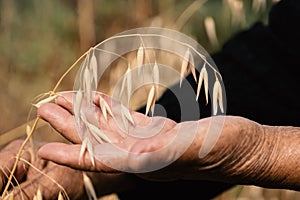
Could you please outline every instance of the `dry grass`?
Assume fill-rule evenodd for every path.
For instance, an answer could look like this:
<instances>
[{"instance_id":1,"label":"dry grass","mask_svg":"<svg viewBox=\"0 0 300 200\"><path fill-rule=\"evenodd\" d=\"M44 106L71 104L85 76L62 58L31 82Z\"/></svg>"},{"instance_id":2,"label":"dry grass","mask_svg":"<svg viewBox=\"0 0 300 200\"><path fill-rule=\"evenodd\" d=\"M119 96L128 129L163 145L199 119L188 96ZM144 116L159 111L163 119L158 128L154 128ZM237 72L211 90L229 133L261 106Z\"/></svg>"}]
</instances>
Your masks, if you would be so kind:
<instances>
[{"instance_id":1,"label":"dry grass","mask_svg":"<svg viewBox=\"0 0 300 200\"><path fill-rule=\"evenodd\" d=\"M52 65L44 64L47 69L51 72L52 76L45 78L42 74L49 74L44 72L36 74L37 79L28 81L25 77L29 74L25 72L20 73L19 79L13 79L17 75L10 72L11 68L5 66L27 66L22 63L15 63L10 60L1 59L1 65L6 67L1 67L0 87L3 95L0 96L1 102L5 107L1 108L2 114L9 117L0 120L1 132L6 131L13 127L15 127L25 121L28 109L31 102L31 97L42 91L44 88L48 88L57 80L56 77L61 71L53 69L53 64L61 67L56 69L61 69L64 65L58 62L63 59L57 55L63 53L57 48L57 52L52 54L48 54L49 57L43 58L45 62L51 62ZM286 190L274 190L251 186L237 186L232 189L215 198L215 200L228 199L279 199L287 200L300 199L300 195L298 192ZM191 27L195 27L192 21L188 23L194 13L200 10L205 1L194 1L180 16L175 20L163 20L163 14L155 15L151 17L142 15L139 16L140 21L136 23L140 26L158 22L163 26L176 27L192 34ZM117 67L117 62L115 65L110 67L101 78L99 90L111 95L112 90L111 86L114 85L126 69L121 69ZM212 20L206 20L206 33L210 42L201 41L210 52L216 51L228 37L217 38L218 28L218 20L213 25ZM233 0L224 1L226 5L230 9L232 17L232 26L241 25L244 29L247 18L245 15L245 8L243 1ZM172 65L176 70L180 71L182 67L181 59L174 58L174 56L164 52L160 52L156 58L157 60L166 65ZM133 96L130 107L136 109L145 103L151 86L136 91ZM53 131L44 129L44 131L52 134L37 134L33 135L33 139L37 141L66 141ZM70 89L73 83L73 78L71 78L63 83L61 78L53 90L50 98L44 101L49 101L54 99L55 92L59 87ZM254 0L252 5L255 12L261 12L266 8L266 0ZM5 144L21 135L23 138L27 129L22 125L21 129L15 130L16 135L12 134L10 138L5 138ZM85 34L90 36L90 38L82 38L81 45L82 50L86 49L95 39L95 35L91 34ZM102 35L102 39L113 33L120 32L117 22L107 28L106 35ZM146 54L144 49L137 52L138 56L134 62L143 63ZM172 85L179 80L167 76L166 74L160 74L159 79L169 79L168 85ZM101 200L118 199L117 195L113 194L100 198ZM218 87L216 87L216 95L219 103L223 101ZM36 126L31 124L31 129L28 133L27 138L30 139ZM206 92L207 84L205 78L199 78L200 89L203 80ZM125 109L124 115L130 122L130 116ZM74 77L74 73L70 72L73 67L70 67L66 74L71 73L70 77ZM89 32L96 31L89 22ZM158 94L156 98L163 92L165 88L159 88ZM20 103L18 99L21 94L24 100ZM3 38L8 38L9 32L6 31ZM69 56L69 61L64 60L64 64L70 61L70 57L74 58L74 56ZM167 16L168 19L174 19L174 16ZM1 21L4 28L7 22ZM92 77L97 76L94 69ZM16 91L16 88L22 88L22 91ZM84 29L84 24L82 20L81 25ZM152 63L153 57L149 56ZM220 110L223 105L219 104ZM4 5L4 0L0 2ZM196 25L200 22L196 20ZM29 82L25 86L24 82ZM86 12L83 8L82 13ZM89 15L90 19L94 16ZM144 12L145 15L150 12ZM84 37L85 33L80 35ZM9 54L15 54L14 51ZM39 102L38 105L45 102ZM140 5L142 1L138 1ZM228 13L225 9L224 13ZM148 55L152 55L149 51ZM56 63L52 63L53 59ZM36 87L40 84L40 88ZM19 111L19 114L14 113ZM175 13L170 11L169 13Z\"/></svg>"}]
</instances>

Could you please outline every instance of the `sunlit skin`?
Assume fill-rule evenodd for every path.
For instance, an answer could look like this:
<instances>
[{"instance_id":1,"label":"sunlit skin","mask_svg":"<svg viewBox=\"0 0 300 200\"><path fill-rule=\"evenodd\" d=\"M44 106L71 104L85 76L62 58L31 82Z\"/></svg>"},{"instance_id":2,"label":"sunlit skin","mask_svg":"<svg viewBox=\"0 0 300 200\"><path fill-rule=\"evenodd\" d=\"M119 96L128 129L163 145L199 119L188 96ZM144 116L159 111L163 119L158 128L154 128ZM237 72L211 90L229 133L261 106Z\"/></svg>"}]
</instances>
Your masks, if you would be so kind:
<instances>
[{"instance_id":1,"label":"sunlit skin","mask_svg":"<svg viewBox=\"0 0 300 200\"><path fill-rule=\"evenodd\" d=\"M95 184L98 195L106 193L118 192L119 188L115 186L126 182L127 189L134 189L134 183L132 177L136 175L141 178L148 180L207 180L238 184L255 185L270 188L284 188L296 190L300 190L300 171L299 167L300 161L300 128L294 127L281 127L265 126L244 118L236 116L218 116L189 122L177 123L163 117L156 117L156 124L162 123L163 127L158 134L150 138L141 140L137 138L120 136L120 130L116 125L113 119L109 116L106 122L99 107L96 112L99 116L100 127L110 138L116 146L128 152L132 152L135 156L128 154L113 154L107 144L101 144L94 146L95 158L95 166L92 165L88 154L84 154L84 161L79 164L79 154L81 147L81 141L76 131L74 116L72 110L72 94L68 94L57 99L56 104L48 103L41 106L38 110L38 115L43 119L48 122L58 131L72 143L47 143L39 149L38 154L41 158L49 161L42 161L50 165L43 165L45 170L52 164L57 171L51 175L63 186L68 186L67 191L69 195L77 197L84 195L80 174L75 185L67 182L67 176L72 176L74 182L74 175L79 174L81 170L88 170ZM155 156L142 157L143 153L156 151L170 143L178 133L179 127L188 127L197 124L199 127L193 140L184 153L174 162L169 165L158 170L145 173L131 174L120 172L118 167L138 172L151 163L159 163L163 160L172 160L181 148L171 145L167 152L160 153ZM224 121L224 125L218 141L208 155L200 159L198 155L206 133L212 119L222 122ZM131 111L132 116L136 125L149 123L150 118L137 112ZM15 151L12 147L8 152L4 149L2 152L0 165L4 166L3 160L8 159ZM30 166L28 172L23 168L17 171L17 177L30 172ZM106 184L98 184L104 181L111 181L111 187ZM119 166L115 168L103 164L109 160L112 166ZM30 187L23 192L33 194ZM38 180L48 180L44 176L39 176ZM58 190L53 190L48 196L54 195ZM94 103L98 106L97 96ZM104 97L109 103L109 97ZM59 175L63 170L64 176ZM189 134L188 128L185 134ZM65 171L71 172L66 175ZM26 185L27 180L22 184Z\"/></svg>"},{"instance_id":2,"label":"sunlit skin","mask_svg":"<svg viewBox=\"0 0 300 200\"><path fill-rule=\"evenodd\" d=\"M31 200L37 192L38 188L40 188L44 199L57 199L58 195L61 190L57 184L64 188L70 199L89 199L85 192L82 175L82 171L65 166L56 164L56 163L38 158L33 159L29 146L27 146L20 160L26 160L28 162L19 161L15 176L19 185L15 184L15 186L10 189L9 193L14 192L14 199L20 199ZM132 175L123 173L103 173L87 172L87 174L91 179L93 183L99 187L95 188L98 195L101 196L115 192L122 192L122 191L134 188L134 184L132 181ZM19 148L23 141L21 140L15 140L5 147L0 152L0 165L1 169L0 174L0 190L4 188L7 176L12 168L15 160L14 158ZM35 143L36 150L39 149L42 143ZM28 166L27 162L32 163ZM46 174L42 176L41 172ZM46 176L52 177L52 180ZM109 182L109 184L105 183Z\"/></svg>"},{"instance_id":3,"label":"sunlit skin","mask_svg":"<svg viewBox=\"0 0 300 200\"><path fill-rule=\"evenodd\" d=\"M224 126L219 139L213 149L206 157L200 159L198 154L211 118L208 118L197 121L187 122L177 124L173 121L162 117L159 118L165 125L159 134L146 140L136 139L130 137L120 138L117 133L120 131L111 118L107 123L101 122L101 129L105 131L113 141L115 138L115 144L128 150L136 153L151 152L160 149L174 138L178 128L181 124L199 123L199 128L192 143L180 158L170 165L162 169L156 171L143 174L139 174L140 177L159 180L178 179L200 179L223 181L238 184L253 184L268 187L277 187L284 188L299 189L300 168L298 168L300 153L299 149L300 143L300 129L295 127L278 127L264 126L250 120L241 117L231 116L226 116ZM101 161L101 155L94 166L92 166L88 154L85 155L85 165L79 165L78 158L80 147L80 140L75 129L74 118L72 114L72 97L66 95L65 98L57 98L57 104L47 104L42 106L39 110L39 115L48 122L74 144L49 143L45 145L39 150L39 154L43 159L47 159L57 163L80 169L104 172L116 172L116 170L105 165ZM159 155L159 158L148 157L140 159L139 154L129 159L135 160L136 165L128 168L139 171L151 158L151 162L160 162L160 159L167 159L174 154L169 152L164 155ZM113 163L126 162L128 158L117 155L119 159L114 159L114 155L109 152L105 152L105 145L97 145L94 152L100 152L104 155L110 155ZM132 115L136 124L143 123L149 119L145 115L132 111ZM216 117L222 121L224 117ZM178 147L175 147L171 150L176 151ZM100 120L105 120L100 115ZM101 115L100 110L97 114Z\"/></svg>"}]
</instances>

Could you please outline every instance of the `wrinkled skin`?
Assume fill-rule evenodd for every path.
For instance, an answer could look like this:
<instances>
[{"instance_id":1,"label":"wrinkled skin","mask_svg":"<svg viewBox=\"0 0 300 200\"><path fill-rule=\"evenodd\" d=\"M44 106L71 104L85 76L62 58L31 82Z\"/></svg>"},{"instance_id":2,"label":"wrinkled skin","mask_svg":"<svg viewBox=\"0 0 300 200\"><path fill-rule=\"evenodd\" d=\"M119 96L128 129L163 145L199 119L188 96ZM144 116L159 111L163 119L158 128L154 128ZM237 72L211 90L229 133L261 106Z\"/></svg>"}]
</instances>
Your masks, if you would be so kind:
<instances>
[{"instance_id":1,"label":"wrinkled skin","mask_svg":"<svg viewBox=\"0 0 300 200\"><path fill-rule=\"evenodd\" d=\"M56 199L60 189L55 183L45 176L41 174L35 169L27 164L26 162L20 161L18 165L17 169L14 175L18 181L19 186L15 184L15 186L8 192L14 192L14 199L32 199L34 195L40 187L45 199ZM30 148L27 146L21 158L29 162L48 176L49 176L58 182L62 186L64 187L68 194L71 194L70 198L77 198L84 195L83 185L82 178L82 172L77 170L58 165L50 161L42 160L38 158L34 158L33 154ZM0 175L1 181L0 185L0 189L4 189L4 188L9 172L12 168L15 161L15 157L17 152L23 141L21 140L16 140L11 143L1 150L0 155L0 164L1 170ZM75 179L78 184L79 189L75 188L72 183ZM64 179L61 177L70 177L73 176L73 180L69 179Z\"/></svg>"},{"instance_id":2,"label":"wrinkled skin","mask_svg":"<svg viewBox=\"0 0 300 200\"><path fill-rule=\"evenodd\" d=\"M39 114L42 118L48 122L74 144L49 143L43 146L39 151L39 155L44 159L50 160L57 163L78 169L109 173L119 172L112 166L117 166L117 169L124 169L139 172L145 168L149 163L159 163L163 160L172 160L179 148L178 146L171 145L169 150L155 156L141 156L145 152L152 152L166 146L175 137L180 126L187 127L197 124L199 125L195 136L192 142L184 153L174 162L168 166L155 171L144 173L139 173L138 176L148 180L204 180L217 181L236 184L251 184L271 188L287 188L296 190L300 190L300 171L299 167L300 157L300 129L295 127L278 127L264 126L250 120L241 117L231 116L223 116L207 118L202 120L179 123L178 124L171 120L161 117L156 119L164 125L159 134L144 140L133 138L135 137L120 137L118 129L110 117L107 123L101 115L100 108L97 112L99 116L101 129L108 135L115 145L126 151L137 153L133 156L128 154L120 154L112 153L111 145L101 144L94 147L95 151L96 163L93 167L90 158L86 153L84 159L84 164L79 164L80 141L76 133L74 117L72 113L72 95L67 95L63 98L57 98L57 104L46 104L40 107ZM198 155L199 150L202 144L208 127L212 119L222 122L225 118L223 130L216 144L206 157L200 159ZM133 117L136 124L146 123L149 118L142 114L131 111ZM112 167L102 164L109 161ZM108 102L111 101L105 96ZM50 151L55 148L57 151ZM189 133L187 128L186 134Z\"/></svg>"},{"instance_id":3,"label":"wrinkled skin","mask_svg":"<svg viewBox=\"0 0 300 200\"><path fill-rule=\"evenodd\" d=\"M64 187L71 199L82 199L86 198L82 180L82 170L90 171L88 174L93 181L98 196L111 193L116 193L128 190L134 190L137 186L137 177L145 180L158 181L183 180L205 180L236 184L250 184L270 188L284 188L296 190L300 190L300 171L299 167L300 153L299 149L300 143L300 129L296 127L278 127L264 126L245 118L233 116L221 116L181 123L176 123L172 120L161 117L155 117L155 126L159 125L163 127L157 135L143 139L121 135L120 130L110 116L106 123L98 107L96 112L99 116L100 128L107 134L114 144L102 144L94 146L95 158L95 166L92 165L89 155L85 153L83 162L79 163L79 154L81 146L81 142L76 131L74 118L72 110L72 94L67 94L63 97L58 97L56 104L50 103L42 105L38 110L39 116L48 122L73 144L57 143L48 143L39 148L38 154L40 157L33 161L28 150L21 157L29 161ZM40 185L45 199L56 199L60 189L46 177L35 171L32 167L20 162L15 175L20 182L23 196L30 200ZM180 127L187 128L185 134L189 134L189 128L196 124L198 128L192 141L188 145L183 154L178 153L186 143L182 142L175 145L169 145L168 151L159 152L154 156L143 156L143 153L158 150L170 143L176 136ZM202 145L207 130L212 120L218 123L224 123L221 134L213 148L204 158L199 158L199 151ZM21 142L16 141L3 149L0 154L0 165L2 169L12 169L13 158ZM119 169L129 170L133 172L142 172L150 163L159 164L165 160L174 160L178 154L178 159L167 166L154 171L139 173L123 173ZM150 118L137 112L131 111L136 125L144 125L150 123ZM119 154L114 152L114 147L118 147L124 152L130 152L135 154ZM19 195L14 198L20 200L20 189L16 186L13 191ZM1 173L2 181L5 181L5 176ZM109 97L103 96L109 102ZM97 97L94 102L98 106L97 101ZM105 165L109 161L110 166Z\"/></svg>"},{"instance_id":4,"label":"wrinkled skin","mask_svg":"<svg viewBox=\"0 0 300 200\"><path fill-rule=\"evenodd\" d=\"M38 188L42 191L43 199L57 199L58 195L61 190L51 179L45 176L50 177L61 186L64 188L70 199L89 199L85 192L82 175L82 171L61 165L59 165L53 162L41 159L38 157L33 157L31 149L27 146L24 153L21 157L21 160L25 160L31 163L36 168L42 171L46 176L42 174L25 162L19 161L17 169L14 175L18 182L19 186L14 182L15 186L8 191L9 193L14 192L14 200L21 199L32 199L37 192ZM119 191L132 187L130 181L130 175L121 173L116 173L112 174L106 173L97 173L87 172L87 174L91 179L94 185L98 186L96 189L97 194L101 196L112 192L112 188L120 188ZM9 173L11 170L15 161L16 154L23 141L21 140L15 140L9 144L0 151L0 192L4 189ZM38 148L43 144L39 143L34 146ZM121 188L120 185L124 185L125 180L127 184ZM106 184L107 181L111 184Z\"/></svg>"}]
</instances>

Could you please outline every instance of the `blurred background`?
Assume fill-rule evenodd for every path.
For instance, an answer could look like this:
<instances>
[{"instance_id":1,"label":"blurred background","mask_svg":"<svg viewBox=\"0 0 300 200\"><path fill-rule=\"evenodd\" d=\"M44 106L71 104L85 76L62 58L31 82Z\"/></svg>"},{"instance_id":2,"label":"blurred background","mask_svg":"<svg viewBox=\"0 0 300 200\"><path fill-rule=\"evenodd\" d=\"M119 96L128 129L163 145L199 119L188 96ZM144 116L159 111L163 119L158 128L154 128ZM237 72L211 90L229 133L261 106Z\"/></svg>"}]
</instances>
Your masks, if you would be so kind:
<instances>
[{"instance_id":1,"label":"blurred background","mask_svg":"<svg viewBox=\"0 0 300 200\"><path fill-rule=\"evenodd\" d=\"M126 30L139 27L150 26L166 27L178 30L197 40L210 54L218 51L227 40L240 30L246 29L258 21L267 23L268 13L272 5L279 1L271 0L183 0L113 0L67 0L63 1L57 0L0 0L0 123L0 134L10 130L26 122L33 98L42 93L50 91L63 73L73 64L75 60L92 46L113 35ZM217 199L300 199L299 193L285 190L271 190L249 186L238 186L216 198ZM76 68L63 82L60 89L71 90L76 72Z\"/></svg>"}]
</instances>

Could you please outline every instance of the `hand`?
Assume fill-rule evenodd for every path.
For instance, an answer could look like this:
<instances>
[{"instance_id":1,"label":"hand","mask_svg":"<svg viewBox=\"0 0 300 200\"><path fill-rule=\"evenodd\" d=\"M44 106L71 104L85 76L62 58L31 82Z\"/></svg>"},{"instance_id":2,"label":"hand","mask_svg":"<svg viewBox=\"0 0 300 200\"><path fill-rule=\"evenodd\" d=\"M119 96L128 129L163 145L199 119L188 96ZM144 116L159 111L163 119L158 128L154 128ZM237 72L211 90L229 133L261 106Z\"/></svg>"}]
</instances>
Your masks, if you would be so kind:
<instances>
[{"instance_id":1,"label":"hand","mask_svg":"<svg viewBox=\"0 0 300 200\"><path fill-rule=\"evenodd\" d=\"M300 159L299 147L300 129L293 127L267 127L242 117L228 116L218 116L195 121L185 122L177 124L171 120L161 117L154 117L152 123L150 119L144 115L132 111L131 113L136 124L141 126L150 123L147 127L149 131L157 126L161 126L159 133L152 137L142 139L123 135L112 118L105 123L99 107L96 112L99 116L100 127L114 143L110 144L99 144L94 146L96 162L93 167L89 156L85 154L85 164L81 165L78 161L81 142L76 131L74 117L72 111L72 94L57 99L57 104L45 104L39 108L39 115L75 144L71 145L55 143L45 145L40 149L39 154L42 158L75 168L103 172L117 172L121 170L135 172L142 178L154 180L175 180L179 179L192 180L204 180L217 181L236 184L253 184L266 187L278 188L300 189L299 181L300 171L297 167ZM204 158L199 158L199 151L202 147L205 136L210 124L214 120L216 124L224 123L221 133L215 145ZM197 127L195 135L190 136L195 127ZM174 143L179 134L181 140ZM289 176L292 171L294 176ZM158 151L165 148L165 151Z\"/></svg>"},{"instance_id":2,"label":"hand","mask_svg":"<svg viewBox=\"0 0 300 200\"><path fill-rule=\"evenodd\" d=\"M47 161L33 155L34 153L31 148L27 145L15 172L14 176L13 187L10 187L9 194L13 192L15 200L20 199L32 199L39 188L41 191L44 199L57 199L59 192L62 192L62 187L70 199L88 199L84 187L82 171L56 164L50 161ZM131 180L130 175L121 173L109 174L87 172L87 175L91 178L93 185L97 185L96 192L98 196L109 194L117 187L121 184L125 185L118 190L121 191L125 190L131 187ZM15 140L3 148L0 152L0 192L4 189L9 173L12 169L15 162L15 156L23 141L21 140ZM36 151L43 143L35 143ZM106 184L108 182L111 184Z\"/></svg>"},{"instance_id":3,"label":"hand","mask_svg":"<svg viewBox=\"0 0 300 200\"><path fill-rule=\"evenodd\" d=\"M28 145L27 145L19 163L16 171L14 175L15 179L13 182L14 186L10 188L9 193L14 192L14 199L33 199L33 197L37 192L38 189L40 189L44 198L44 199L48 199L57 198L60 191L62 191L58 185L65 188L66 193L67 192L71 199L77 199L84 196L85 194L83 186L82 172L77 170L62 166L54 163L50 161L46 161L38 158L33 155L34 153ZM12 142L2 149L0 153L0 170L0 190L3 190L8 177L11 170L15 162L15 156L23 141L21 140L17 140ZM42 144L35 144L37 148ZM72 177L72 179L65 178L67 177ZM72 184L76 181L76 185Z\"/></svg>"}]
</instances>

